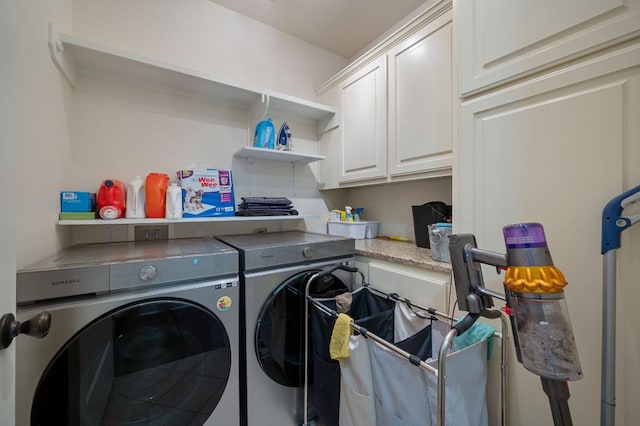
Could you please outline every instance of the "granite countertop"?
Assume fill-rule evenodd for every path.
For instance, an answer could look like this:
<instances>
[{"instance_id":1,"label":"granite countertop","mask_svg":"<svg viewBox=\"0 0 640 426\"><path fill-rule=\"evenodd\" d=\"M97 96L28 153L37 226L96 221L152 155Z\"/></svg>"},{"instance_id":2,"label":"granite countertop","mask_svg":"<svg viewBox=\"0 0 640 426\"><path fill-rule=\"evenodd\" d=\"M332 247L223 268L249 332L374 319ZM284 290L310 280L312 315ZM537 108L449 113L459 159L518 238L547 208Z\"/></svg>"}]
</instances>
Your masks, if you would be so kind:
<instances>
[{"instance_id":1,"label":"granite countertop","mask_svg":"<svg viewBox=\"0 0 640 426\"><path fill-rule=\"evenodd\" d=\"M452 269L450 263L440 262L436 261L431 258L431 250L429 249L418 247L412 242L403 242L381 239L364 239L355 241L356 254L369 257L421 268L437 272L451 273Z\"/></svg>"}]
</instances>

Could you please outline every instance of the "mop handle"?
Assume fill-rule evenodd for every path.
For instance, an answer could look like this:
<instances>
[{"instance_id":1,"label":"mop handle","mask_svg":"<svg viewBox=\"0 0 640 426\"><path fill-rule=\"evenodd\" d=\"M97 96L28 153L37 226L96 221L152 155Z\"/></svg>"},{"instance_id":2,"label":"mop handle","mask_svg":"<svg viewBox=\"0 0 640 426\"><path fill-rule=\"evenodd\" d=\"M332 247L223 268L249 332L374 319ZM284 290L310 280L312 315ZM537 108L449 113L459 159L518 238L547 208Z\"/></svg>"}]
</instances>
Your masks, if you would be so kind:
<instances>
[{"instance_id":1,"label":"mop handle","mask_svg":"<svg viewBox=\"0 0 640 426\"><path fill-rule=\"evenodd\" d=\"M602 217L602 229L601 254L605 254L608 251L620 248L621 242L621 232L640 220L640 215L636 215L628 217L620 216L625 208L636 203L640 202L640 185L623 193L609 201L603 210Z\"/></svg>"}]
</instances>

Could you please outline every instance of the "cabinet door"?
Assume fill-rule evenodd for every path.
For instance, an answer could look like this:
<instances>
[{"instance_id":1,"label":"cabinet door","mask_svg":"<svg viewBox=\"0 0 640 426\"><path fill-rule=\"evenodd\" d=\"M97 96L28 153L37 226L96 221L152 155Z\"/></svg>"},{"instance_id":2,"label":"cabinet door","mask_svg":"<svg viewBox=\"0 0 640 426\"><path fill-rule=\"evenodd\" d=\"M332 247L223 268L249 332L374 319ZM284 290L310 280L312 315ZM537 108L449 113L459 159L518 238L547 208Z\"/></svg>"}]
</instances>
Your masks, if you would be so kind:
<instances>
[{"instance_id":1,"label":"cabinet door","mask_svg":"<svg viewBox=\"0 0 640 426\"><path fill-rule=\"evenodd\" d=\"M450 279L448 274L429 271L418 268L373 259L368 266L370 284L375 287L388 293L395 293L425 307L430 307L446 313L447 306L446 301L448 291L448 287Z\"/></svg>"},{"instance_id":2,"label":"cabinet door","mask_svg":"<svg viewBox=\"0 0 640 426\"><path fill-rule=\"evenodd\" d=\"M462 104L459 144L456 148L458 162L454 173L458 178L454 191L454 215L458 232L474 232L481 248L504 253L502 227L511 223L535 221L543 224L555 265L563 271L569 282L565 294L585 379L572 384L570 402L574 424L593 424L599 414L600 380L602 264L600 245L602 208L612 197L640 183L640 101L640 42L594 58L475 99ZM510 378L510 424L531 425L552 424L549 411L539 410L547 404L538 379L515 363L508 368L515 373ZM618 285L625 297L618 297L619 324L640 324L640 316L635 305L640 295L636 285L640 270L637 260L640 255L640 229L630 229L623 244L624 259L620 258ZM619 390L633 388L640 379L637 363L623 361L618 367L619 388L616 413L622 424L630 424L640 417L637 396L629 396ZM638 358L637 329L632 326L619 329L618 352ZM502 282L495 272L487 269L485 276L486 286L502 292Z\"/></svg>"},{"instance_id":3,"label":"cabinet door","mask_svg":"<svg viewBox=\"0 0 640 426\"><path fill-rule=\"evenodd\" d=\"M342 150L342 131L339 126L337 129L325 133L320 136L318 143L318 154L325 157L325 160L318 162L318 189L334 189L339 187L342 170L341 164ZM318 101L335 108L338 112L338 117L342 117L340 88L337 84L319 95Z\"/></svg>"},{"instance_id":4,"label":"cabinet door","mask_svg":"<svg viewBox=\"0 0 640 426\"><path fill-rule=\"evenodd\" d=\"M386 89L386 57L382 56L369 64L344 81L341 85L342 123L342 165L341 182L346 182L386 177L386 132L387 128L386 117L387 94Z\"/></svg>"},{"instance_id":5,"label":"cabinet door","mask_svg":"<svg viewBox=\"0 0 640 426\"><path fill-rule=\"evenodd\" d=\"M637 35L640 27L640 0L565 0L560 2L552 0L524 1L503 0L454 2L454 19L459 47L460 79L459 83L461 95L467 95L496 85L593 52Z\"/></svg>"},{"instance_id":6,"label":"cabinet door","mask_svg":"<svg viewBox=\"0 0 640 426\"><path fill-rule=\"evenodd\" d=\"M452 161L452 104L451 13L446 13L388 52L389 82L389 131L388 136L389 174L392 176L437 170L450 169Z\"/></svg>"}]
</instances>

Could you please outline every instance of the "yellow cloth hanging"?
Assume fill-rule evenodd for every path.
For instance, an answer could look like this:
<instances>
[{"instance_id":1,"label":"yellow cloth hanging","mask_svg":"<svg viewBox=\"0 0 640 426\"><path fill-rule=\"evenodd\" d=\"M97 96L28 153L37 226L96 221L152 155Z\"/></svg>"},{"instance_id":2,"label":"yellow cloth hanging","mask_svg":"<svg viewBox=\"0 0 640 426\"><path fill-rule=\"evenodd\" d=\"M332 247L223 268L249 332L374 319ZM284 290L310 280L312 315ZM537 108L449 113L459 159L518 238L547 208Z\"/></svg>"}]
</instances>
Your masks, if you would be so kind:
<instances>
[{"instance_id":1,"label":"yellow cloth hanging","mask_svg":"<svg viewBox=\"0 0 640 426\"><path fill-rule=\"evenodd\" d=\"M353 320L349 315L343 313L339 313L332 331L329 347L330 357L335 360L342 360L350 356L349 343L349 336L352 334L350 324Z\"/></svg>"}]
</instances>

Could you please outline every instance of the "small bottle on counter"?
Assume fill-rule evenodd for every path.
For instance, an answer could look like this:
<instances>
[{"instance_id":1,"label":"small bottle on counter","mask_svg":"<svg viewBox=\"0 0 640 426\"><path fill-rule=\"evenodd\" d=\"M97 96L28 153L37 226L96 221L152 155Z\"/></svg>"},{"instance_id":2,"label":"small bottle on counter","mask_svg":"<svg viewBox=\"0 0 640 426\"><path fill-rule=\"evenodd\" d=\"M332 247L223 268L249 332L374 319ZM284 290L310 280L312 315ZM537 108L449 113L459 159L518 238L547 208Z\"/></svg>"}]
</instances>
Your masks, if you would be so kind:
<instances>
[{"instance_id":1,"label":"small bottle on counter","mask_svg":"<svg viewBox=\"0 0 640 426\"><path fill-rule=\"evenodd\" d=\"M355 208L354 213L354 219L356 222L360 222L362 219L362 215L364 211L364 208Z\"/></svg>"},{"instance_id":2,"label":"small bottle on counter","mask_svg":"<svg viewBox=\"0 0 640 426\"><path fill-rule=\"evenodd\" d=\"M353 212L353 208L350 206L345 206L346 214L346 221L349 222L354 222Z\"/></svg>"},{"instance_id":3,"label":"small bottle on counter","mask_svg":"<svg viewBox=\"0 0 640 426\"><path fill-rule=\"evenodd\" d=\"M179 219L183 217L182 206L182 189L176 183L172 183L167 189L166 196L166 207L165 218L170 219Z\"/></svg>"}]
</instances>

